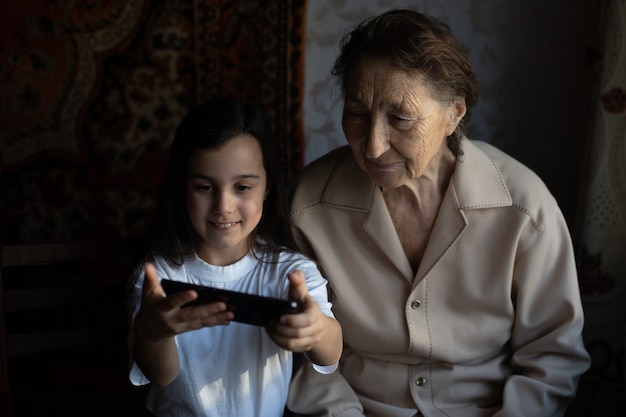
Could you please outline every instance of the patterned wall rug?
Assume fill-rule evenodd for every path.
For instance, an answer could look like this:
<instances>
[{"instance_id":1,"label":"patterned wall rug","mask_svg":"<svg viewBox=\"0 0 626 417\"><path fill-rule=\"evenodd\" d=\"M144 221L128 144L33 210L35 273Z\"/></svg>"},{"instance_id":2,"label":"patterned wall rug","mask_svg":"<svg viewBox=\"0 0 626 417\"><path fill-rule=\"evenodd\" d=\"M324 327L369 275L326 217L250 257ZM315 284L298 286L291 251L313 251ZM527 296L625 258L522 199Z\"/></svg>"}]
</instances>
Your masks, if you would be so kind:
<instances>
[{"instance_id":1,"label":"patterned wall rug","mask_svg":"<svg viewBox=\"0 0 626 417\"><path fill-rule=\"evenodd\" d=\"M27 2L9 2L0 17L0 170L0 241L5 242L41 242L97 237L141 237L149 227L174 130L185 112L194 104L216 96L232 96L255 100L265 109L278 141L284 173L288 179L302 167L302 128L301 117L303 56L304 0L258 1L183 0L143 1L108 0L100 2L35 0Z\"/></svg>"}]
</instances>

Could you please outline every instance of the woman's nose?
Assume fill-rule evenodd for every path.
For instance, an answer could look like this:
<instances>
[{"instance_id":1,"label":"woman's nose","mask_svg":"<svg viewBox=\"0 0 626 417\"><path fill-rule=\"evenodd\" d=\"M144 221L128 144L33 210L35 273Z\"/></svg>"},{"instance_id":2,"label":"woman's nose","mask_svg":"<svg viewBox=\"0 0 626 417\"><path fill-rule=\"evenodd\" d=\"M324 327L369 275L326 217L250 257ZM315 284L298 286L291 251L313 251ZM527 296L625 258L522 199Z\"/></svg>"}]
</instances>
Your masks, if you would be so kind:
<instances>
[{"instance_id":1,"label":"woman's nose","mask_svg":"<svg viewBox=\"0 0 626 417\"><path fill-rule=\"evenodd\" d=\"M386 152L389 148L389 144L388 131L382 122L372 121L369 129L366 135L364 146L364 156L369 159L376 159Z\"/></svg>"}]
</instances>

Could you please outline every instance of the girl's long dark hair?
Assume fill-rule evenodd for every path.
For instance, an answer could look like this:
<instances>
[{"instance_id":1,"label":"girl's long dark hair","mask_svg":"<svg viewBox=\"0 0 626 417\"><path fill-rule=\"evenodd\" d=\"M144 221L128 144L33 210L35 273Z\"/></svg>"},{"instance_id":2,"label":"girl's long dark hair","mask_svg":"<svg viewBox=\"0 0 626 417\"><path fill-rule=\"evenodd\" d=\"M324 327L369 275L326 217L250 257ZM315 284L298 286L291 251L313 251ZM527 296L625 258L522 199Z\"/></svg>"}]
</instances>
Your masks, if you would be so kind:
<instances>
[{"instance_id":1,"label":"girl's long dark hair","mask_svg":"<svg viewBox=\"0 0 626 417\"><path fill-rule=\"evenodd\" d=\"M160 197L160 201L148 244L149 254L166 257L178 264L182 263L183 258L194 252L194 245L198 237L188 218L187 210L186 185L187 162L190 155L196 149L218 149L234 137L241 134L249 134L258 140L262 152L263 162L267 175L268 194L264 202L263 213L259 223L252 234L250 244L253 251L259 249L258 245L262 245L264 250L279 251L285 247L293 250L295 246L290 230L285 188L279 165L278 153L274 138L262 110L255 103L231 99L215 99L194 107L183 119L178 127L170 152L169 161Z\"/></svg>"}]
</instances>

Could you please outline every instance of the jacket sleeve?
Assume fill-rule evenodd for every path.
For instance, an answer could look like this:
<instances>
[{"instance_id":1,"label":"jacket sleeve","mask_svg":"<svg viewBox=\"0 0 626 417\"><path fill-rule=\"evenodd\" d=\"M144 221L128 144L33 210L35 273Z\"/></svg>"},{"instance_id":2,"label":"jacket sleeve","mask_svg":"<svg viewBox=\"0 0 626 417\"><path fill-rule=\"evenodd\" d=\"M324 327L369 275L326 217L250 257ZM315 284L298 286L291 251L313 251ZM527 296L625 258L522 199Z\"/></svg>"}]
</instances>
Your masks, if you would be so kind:
<instances>
[{"instance_id":1,"label":"jacket sleeve","mask_svg":"<svg viewBox=\"0 0 626 417\"><path fill-rule=\"evenodd\" d=\"M309 361L305 361L295 374L290 386L287 406L288 410L298 416L311 416L320 417L324 416L343 417L364 417L363 408L354 391L347 382L339 370L330 374L323 374L315 371ZM299 251L316 260L315 254L303 233L295 226L293 232Z\"/></svg>"},{"instance_id":2,"label":"jacket sleeve","mask_svg":"<svg viewBox=\"0 0 626 417\"><path fill-rule=\"evenodd\" d=\"M338 371L331 374L322 374L315 371L309 362L305 361L292 380L290 387L287 405L288 410L298 416L321 417L364 417L363 408L353 390Z\"/></svg>"},{"instance_id":3,"label":"jacket sleeve","mask_svg":"<svg viewBox=\"0 0 626 417\"><path fill-rule=\"evenodd\" d=\"M555 208L546 214L547 219L531 226L536 230L527 234L528 239L522 239L514 268L512 299L516 310L511 339L511 364L513 372L505 384L503 395L503 408L493 417L530 416L562 416L569 402L575 395L579 378L588 368L590 360L582 341L583 315L573 251L567 226L559 210Z\"/></svg>"}]
</instances>

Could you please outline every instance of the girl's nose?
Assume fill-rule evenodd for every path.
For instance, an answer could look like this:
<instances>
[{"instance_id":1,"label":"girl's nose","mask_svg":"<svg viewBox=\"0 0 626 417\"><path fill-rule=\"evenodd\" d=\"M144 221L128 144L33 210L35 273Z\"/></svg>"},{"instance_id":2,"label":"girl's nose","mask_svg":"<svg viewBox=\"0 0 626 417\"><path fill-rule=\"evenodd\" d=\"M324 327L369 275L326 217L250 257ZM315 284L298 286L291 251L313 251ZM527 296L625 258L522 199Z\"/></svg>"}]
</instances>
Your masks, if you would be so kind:
<instances>
[{"instance_id":1,"label":"girl's nose","mask_svg":"<svg viewBox=\"0 0 626 417\"><path fill-rule=\"evenodd\" d=\"M218 193L214 194L214 201L213 208L214 212L219 213L229 213L233 211L234 203L234 199L232 195L228 192L223 191Z\"/></svg>"}]
</instances>

